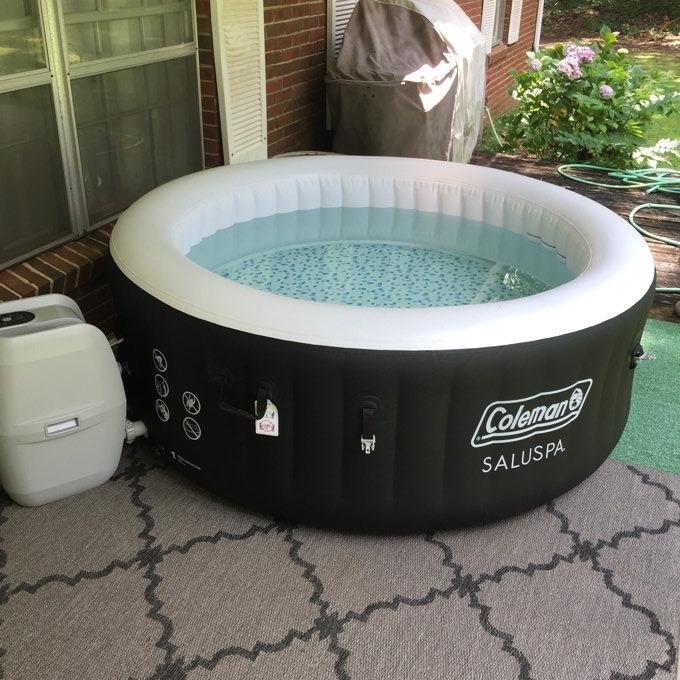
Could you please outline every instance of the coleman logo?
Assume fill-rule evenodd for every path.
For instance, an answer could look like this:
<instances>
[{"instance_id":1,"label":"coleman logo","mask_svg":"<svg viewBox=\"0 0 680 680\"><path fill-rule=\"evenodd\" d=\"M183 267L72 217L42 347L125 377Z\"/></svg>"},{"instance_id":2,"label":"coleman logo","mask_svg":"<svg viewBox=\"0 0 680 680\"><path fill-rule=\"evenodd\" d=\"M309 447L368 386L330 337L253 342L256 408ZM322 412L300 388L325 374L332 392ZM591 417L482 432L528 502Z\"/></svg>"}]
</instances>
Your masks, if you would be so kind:
<instances>
[{"instance_id":1,"label":"coleman logo","mask_svg":"<svg viewBox=\"0 0 680 680\"><path fill-rule=\"evenodd\" d=\"M586 379L559 390L543 392L521 399L492 402L487 406L477 426L471 441L472 446L476 448L499 443L506 443L521 440L536 434L550 432L560 429L575 420L579 415L592 385L592 379Z\"/></svg>"}]
</instances>

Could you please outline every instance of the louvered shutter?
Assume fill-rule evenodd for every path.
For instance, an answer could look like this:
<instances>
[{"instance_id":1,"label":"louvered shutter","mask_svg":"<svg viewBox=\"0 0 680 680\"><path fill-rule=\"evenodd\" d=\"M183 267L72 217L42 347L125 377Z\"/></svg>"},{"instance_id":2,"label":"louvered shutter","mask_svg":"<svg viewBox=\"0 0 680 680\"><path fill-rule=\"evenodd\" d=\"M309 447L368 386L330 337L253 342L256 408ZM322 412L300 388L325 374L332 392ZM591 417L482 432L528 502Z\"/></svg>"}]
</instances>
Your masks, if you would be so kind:
<instances>
[{"instance_id":1,"label":"louvered shutter","mask_svg":"<svg viewBox=\"0 0 680 680\"><path fill-rule=\"evenodd\" d=\"M358 0L329 0L328 5L328 19L327 24L328 28L327 43L327 68L332 67L336 63L345 29Z\"/></svg>"},{"instance_id":2,"label":"louvered shutter","mask_svg":"<svg viewBox=\"0 0 680 680\"><path fill-rule=\"evenodd\" d=\"M225 165L267 158L267 122L263 0L211 0L212 31Z\"/></svg>"},{"instance_id":3,"label":"louvered shutter","mask_svg":"<svg viewBox=\"0 0 680 680\"><path fill-rule=\"evenodd\" d=\"M513 0L512 2L509 23L509 27L507 43L512 44L519 40L519 34L523 1L524 0Z\"/></svg>"},{"instance_id":4,"label":"louvered shutter","mask_svg":"<svg viewBox=\"0 0 680 680\"><path fill-rule=\"evenodd\" d=\"M485 40L487 55L491 52L493 41L495 19L497 0L485 0L483 5L480 30Z\"/></svg>"}]
</instances>

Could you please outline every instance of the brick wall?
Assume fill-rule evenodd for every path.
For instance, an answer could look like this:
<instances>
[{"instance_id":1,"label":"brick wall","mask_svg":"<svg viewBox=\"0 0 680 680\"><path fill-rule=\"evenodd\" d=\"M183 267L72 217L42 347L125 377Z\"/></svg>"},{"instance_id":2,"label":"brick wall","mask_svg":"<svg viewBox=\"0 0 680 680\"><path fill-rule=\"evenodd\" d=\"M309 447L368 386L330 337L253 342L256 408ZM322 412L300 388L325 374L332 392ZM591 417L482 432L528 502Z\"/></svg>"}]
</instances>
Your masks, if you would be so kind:
<instances>
[{"instance_id":1,"label":"brick wall","mask_svg":"<svg viewBox=\"0 0 680 680\"><path fill-rule=\"evenodd\" d=\"M211 29L210 0L196 0L197 32L203 130L204 157L206 167L216 167L224 164L222 148L222 141L220 129L219 110Z\"/></svg>"},{"instance_id":2,"label":"brick wall","mask_svg":"<svg viewBox=\"0 0 680 680\"><path fill-rule=\"evenodd\" d=\"M481 23L482 7L482 0L461 0L456 4L468 15L475 25L479 27Z\"/></svg>"},{"instance_id":3,"label":"brick wall","mask_svg":"<svg viewBox=\"0 0 680 680\"><path fill-rule=\"evenodd\" d=\"M330 148L330 140L325 128L325 89L324 78L326 70L326 0L299 0L294 2L278 0L264 0L264 8L268 125L268 149L270 157L284 152L306 150L326 150Z\"/></svg>"},{"instance_id":4,"label":"brick wall","mask_svg":"<svg viewBox=\"0 0 680 680\"><path fill-rule=\"evenodd\" d=\"M0 302L11 301L28 297L52 293L66 294L77 302L87 322L97 326L107 334L114 332L114 310L104 269L104 257L108 249L109 238L114 225L110 224L92 232L83 238L66 244L21 263L0 271Z\"/></svg>"}]
</instances>

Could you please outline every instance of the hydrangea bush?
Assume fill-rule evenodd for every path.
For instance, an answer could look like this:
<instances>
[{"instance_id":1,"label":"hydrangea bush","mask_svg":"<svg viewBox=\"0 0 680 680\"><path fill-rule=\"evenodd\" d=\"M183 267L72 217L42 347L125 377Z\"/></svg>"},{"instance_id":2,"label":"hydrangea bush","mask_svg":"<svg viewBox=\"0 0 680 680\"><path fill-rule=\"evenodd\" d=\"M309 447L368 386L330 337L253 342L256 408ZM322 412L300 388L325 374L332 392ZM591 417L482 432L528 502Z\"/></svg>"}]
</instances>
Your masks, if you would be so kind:
<instances>
[{"instance_id":1,"label":"hydrangea bush","mask_svg":"<svg viewBox=\"0 0 680 680\"><path fill-rule=\"evenodd\" d=\"M569 162L587 162L599 165L623 167L635 164L634 155L653 116L680 110L680 93L662 94L655 91L654 74L631 62L625 49L614 49L616 37L606 26L600 32L600 40L588 45L574 44L566 45L558 44L542 51L528 53L527 70L520 72L513 69L514 85L511 92L518 105L501 119L498 126L504 150L521 151L535 156Z\"/></svg>"}]
</instances>

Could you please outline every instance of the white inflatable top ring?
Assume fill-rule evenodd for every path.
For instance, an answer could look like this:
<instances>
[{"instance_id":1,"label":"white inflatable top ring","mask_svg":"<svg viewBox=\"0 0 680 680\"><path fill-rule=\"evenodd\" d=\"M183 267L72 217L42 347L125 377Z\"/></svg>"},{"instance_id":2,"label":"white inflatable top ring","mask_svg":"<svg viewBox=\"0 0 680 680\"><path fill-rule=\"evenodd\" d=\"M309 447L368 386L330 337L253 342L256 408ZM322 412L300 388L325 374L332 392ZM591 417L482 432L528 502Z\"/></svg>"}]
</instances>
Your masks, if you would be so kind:
<instances>
[{"instance_id":1,"label":"white inflatable top ring","mask_svg":"<svg viewBox=\"0 0 680 680\"><path fill-rule=\"evenodd\" d=\"M621 314L647 294L654 279L654 261L644 240L627 222L603 206L566 189L518 175L484 167L418 159L329 155L292 156L202 171L165 184L138 200L120 218L111 237L111 252L114 262L128 279L159 300L191 316L240 331L294 342L333 347L406 351L467 349L530 342L589 328ZM217 231L259 217L299 210L365 206L402 208L461 216L531 236L562 255L575 276L573 280L542 293L511 301L450 307L403 309L351 306L286 298L224 279L186 258L190 248Z\"/></svg>"}]
</instances>

